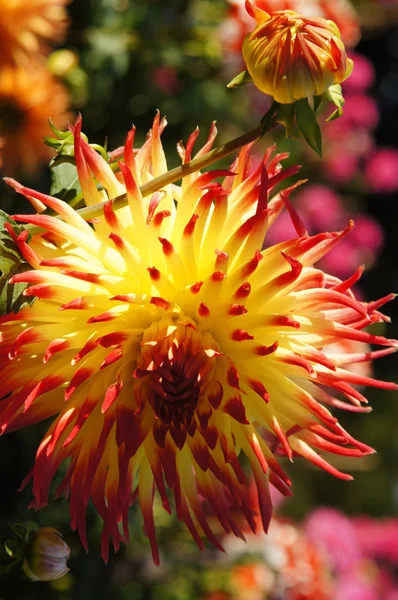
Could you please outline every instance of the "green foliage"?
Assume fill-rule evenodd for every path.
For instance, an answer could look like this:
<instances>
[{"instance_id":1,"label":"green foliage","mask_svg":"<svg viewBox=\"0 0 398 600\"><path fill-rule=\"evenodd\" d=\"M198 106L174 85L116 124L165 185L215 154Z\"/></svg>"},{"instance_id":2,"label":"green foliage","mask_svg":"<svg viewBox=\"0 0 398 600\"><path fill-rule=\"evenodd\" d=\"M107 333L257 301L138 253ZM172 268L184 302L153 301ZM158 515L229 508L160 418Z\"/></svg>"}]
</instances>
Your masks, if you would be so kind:
<instances>
[{"instance_id":1,"label":"green foliage","mask_svg":"<svg viewBox=\"0 0 398 600\"><path fill-rule=\"evenodd\" d=\"M92 132L109 135L111 148L123 143L123 135L133 122L137 127L137 136L143 136L148 129L157 109L166 116L171 127L175 128L177 139L186 139L196 126L207 125L214 120L232 126L245 120L244 127L250 123L250 112L242 110L247 101L237 103L226 86L230 78L223 70L222 43L218 30L228 9L226 0L174 0L166 3L155 0L145 3L116 0L101 0L96 4L85 1L75 6L74 47L79 53L81 67L87 73L90 84L88 90L88 103L83 112L85 130L93 140ZM76 35L77 28L82 30Z\"/></svg>"},{"instance_id":2,"label":"green foliage","mask_svg":"<svg viewBox=\"0 0 398 600\"><path fill-rule=\"evenodd\" d=\"M310 105L307 98L295 102L296 123L299 130L303 137L313 150L320 156L322 155L322 136L321 131L313 110Z\"/></svg>"},{"instance_id":3,"label":"green foliage","mask_svg":"<svg viewBox=\"0 0 398 600\"><path fill-rule=\"evenodd\" d=\"M13 532L16 537L0 536L0 574L6 573L22 560L24 553L24 549L28 539L28 533L26 528L20 523L16 522L17 523L9 523Z\"/></svg>"},{"instance_id":4,"label":"green foliage","mask_svg":"<svg viewBox=\"0 0 398 600\"><path fill-rule=\"evenodd\" d=\"M50 194L55 196L67 202L72 206L78 203L82 197L82 193L76 166L73 159L62 156L63 157L58 157L52 162L51 169L51 185Z\"/></svg>"},{"instance_id":5,"label":"green foliage","mask_svg":"<svg viewBox=\"0 0 398 600\"><path fill-rule=\"evenodd\" d=\"M51 147L55 148L58 156L53 159L50 164L51 174L51 183L50 194L55 196L67 202L74 207L79 204L83 197L76 166L74 158L74 134L70 131L63 132L57 129L50 119L50 125L52 130L56 136L55 138L45 138L45 143ZM89 144L93 149L99 152L106 161L108 161L108 156L105 148L97 144ZM80 133L83 139L88 142L87 136L83 133Z\"/></svg>"},{"instance_id":6,"label":"green foliage","mask_svg":"<svg viewBox=\"0 0 398 600\"><path fill-rule=\"evenodd\" d=\"M19 562L19 558L12 557L12 543L16 541L5 536L1 536L0 539L0 575L6 573L10 570Z\"/></svg>"},{"instance_id":7,"label":"green foliage","mask_svg":"<svg viewBox=\"0 0 398 600\"><path fill-rule=\"evenodd\" d=\"M11 312L15 313L25 306L32 303L34 299L30 297L25 297L22 292L28 287L26 283L9 284L9 279L15 275L27 271L32 267L23 259L10 234L4 228L4 222L10 222L15 232L20 233L23 229L14 222L7 214L0 210L0 315L4 315Z\"/></svg>"},{"instance_id":8,"label":"green foliage","mask_svg":"<svg viewBox=\"0 0 398 600\"><path fill-rule=\"evenodd\" d=\"M233 78L227 85L228 88L233 88L240 87L252 82L252 78L249 72L245 70Z\"/></svg>"},{"instance_id":9,"label":"green foliage","mask_svg":"<svg viewBox=\"0 0 398 600\"><path fill-rule=\"evenodd\" d=\"M325 92L323 96L325 100L333 103L337 108L326 120L331 121L336 119L342 116L344 103L345 102L342 91L341 85L337 84L332 86Z\"/></svg>"},{"instance_id":10,"label":"green foliage","mask_svg":"<svg viewBox=\"0 0 398 600\"><path fill-rule=\"evenodd\" d=\"M72 132L68 130L66 131L61 131L56 128L50 117L49 123L52 130L56 137L55 138L49 137L45 137L44 140L45 143L56 150L57 154L65 156L74 156L74 137ZM86 142L88 137L84 136Z\"/></svg>"},{"instance_id":11,"label":"green foliage","mask_svg":"<svg viewBox=\"0 0 398 600\"><path fill-rule=\"evenodd\" d=\"M283 105L281 104L278 108L277 118L277 122L283 125L285 129L286 133L286 137L295 139L299 139L299 136L295 120L295 104L287 104Z\"/></svg>"},{"instance_id":12,"label":"green foliage","mask_svg":"<svg viewBox=\"0 0 398 600\"><path fill-rule=\"evenodd\" d=\"M12 538L6 540L4 545L6 552L11 558L13 560L17 561L21 559L23 555L23 550L20 543L21 542L16 539Z\"/></svg>"}]
</instances>

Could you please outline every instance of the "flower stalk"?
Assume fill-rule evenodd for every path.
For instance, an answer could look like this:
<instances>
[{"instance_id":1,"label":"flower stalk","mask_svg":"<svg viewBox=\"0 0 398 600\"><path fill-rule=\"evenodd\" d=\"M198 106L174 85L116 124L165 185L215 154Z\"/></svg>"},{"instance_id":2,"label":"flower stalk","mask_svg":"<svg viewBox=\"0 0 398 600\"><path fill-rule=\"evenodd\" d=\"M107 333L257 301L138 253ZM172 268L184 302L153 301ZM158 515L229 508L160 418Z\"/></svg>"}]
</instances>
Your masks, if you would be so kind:
<instances>
[{"instance_id":1,"label":"flower stalk","mask_svg":"<svg viewBox=\"0 0 398 600\"><path fill-rule=\"evenodd\" d=\"M193 173L201 170L205 168L240 149L244 146L260 138L265 132L261 132L261 127L257 127L226 143L219 146L207 153L187 163L166 172L140 187L141 195L145 197L154 193L162 188L183 178ZM90 207L85 207L77 211L86 221L103 213L103 202ZM122 194L112 200L112 209L116 210L128 205L127 194Z\"/></svg>"},{"instance_id":2,"label":"flower stalk","mask_svg":"<svg viewBox=\"0 0 398 600\"><path fill-rule=\"evenodd\" d=\"M262 131L262 127L259 126L217 147L205 154L167 172L140 186L140 190L142 197L146 197L152 194L166 186L205 168L240 149L244 146L255 141L264 135L267 131ZM103 214L103 203L101 202L91 206L87 206L76 211L86 222ZM126 192L110 200L114 211L128 205L128 198ZM27 225L26 228L33 236L43 230L40 227ZM61 219L59 215L55 217Z\"/></svg>"}]
</instances>

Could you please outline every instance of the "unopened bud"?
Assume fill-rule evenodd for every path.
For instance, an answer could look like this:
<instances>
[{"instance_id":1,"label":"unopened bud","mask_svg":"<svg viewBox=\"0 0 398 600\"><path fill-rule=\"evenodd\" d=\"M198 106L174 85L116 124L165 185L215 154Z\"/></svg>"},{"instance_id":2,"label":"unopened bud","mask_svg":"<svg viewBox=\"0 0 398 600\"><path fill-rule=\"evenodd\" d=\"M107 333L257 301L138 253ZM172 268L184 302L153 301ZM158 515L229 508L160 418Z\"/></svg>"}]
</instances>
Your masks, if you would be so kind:
<instances>
[{"instance_id":1,"label":"unopened bud","mask_svg":"<svg viewBox=\"0 0 398 600\"><path fill-rule=\"evenodd\" d=\"M59 578L66 574L69 570L67 565L67 561L70 555L70 548L63 539L62 535L54 528L45 527L31 533L31 537L25 550L25 556L22 565L22 570L26 578L32 581L51 581Z\"/></svg>"},{"instance_id":2,"label":"unopened bud","mask_svg":"<svg viewBox=\"0 0 398 600\"><path fill-rule=\"evenodd\" d=\"M257 21L257 27L244 40L242 50L247 69L256 87L280 104L290 104L305 98L322 95L331 86L342 83L351 73L353 68L353 62L348 58L337 26L331 21L316 17L309 18L290 10L278 11L269 14L256 8L247 1L247 7L250 13Z\"/></svg>"}]
</instances>

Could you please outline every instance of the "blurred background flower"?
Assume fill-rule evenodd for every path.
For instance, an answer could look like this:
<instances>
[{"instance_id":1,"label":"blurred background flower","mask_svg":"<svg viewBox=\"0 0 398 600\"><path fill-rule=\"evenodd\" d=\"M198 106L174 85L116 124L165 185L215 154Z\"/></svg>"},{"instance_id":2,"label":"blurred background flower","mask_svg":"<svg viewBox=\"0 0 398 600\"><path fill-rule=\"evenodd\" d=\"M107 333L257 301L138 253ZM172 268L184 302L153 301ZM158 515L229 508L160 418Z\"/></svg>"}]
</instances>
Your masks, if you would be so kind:
<instances>
[{"instance_id":1,"label":"blurred background flower","mask_svg":"<svg viewBox=\"0 0 398 600\"><path fill-rule=\"evenodd\" d=\"M69 22L66 7L70 0L3 0L1 8L0 31L0 172L7 173L21 172L37 179L46 165L54 154L53 150L43 145L43 138L51 133L48 121L50 116L59 127L64 128L67 122L67 112L70 102L67 90L61 83L52 76L46 65L45 56L51 51L51 46L61 42L65 36Z\"/></svg>"},{"instance_id":2,"label":"blurred background flower","mask_svg":"<svg viewBox=\"0 0 398 600\"><path fill-rule=\"evenodd\" d=\"M43 164L47 164L55 152L43 143L43 137L51 135L48 117L51 117L55 125L62 129L66 127L68 119L68 106L69 102L66 90L50 73L43 64L33 63L28 68L22 67L3 66L0 71L0 167L4 173L13 173L21 171L33 175L37 174Z\"/></svg>"},{"instance_id":3,"label":"blurred background flower","mask_svg":"<svg viewBox=\"0 0 398 600\"><path fill-rule=\"evenodd\" d=\"M247 545L236 539L227 540L226 547L228 556L217 565L207 566L208 570L213 571L215 580L217 570L229 570L230 576L219 588L203 594L203 599L258 600L391 600L398 598L398 579L396 574L398 565L396 546L392 541L397 533L398 519L379 520L359 517L353 518L336 509L321 507L311 513L302 525L280 517L273 518L268 536L259 537L249 536Z\"/></svg>"},{"instance_id":4,"label":"blurred background flower","mask_svg":"<svg viewBox=\"0 0 398 600\"><path fill-rule=\"evenodd\" d=\"M48 53L51 44L58 43L64 38L68 24L68 19L66 7L70 0L2 0L0 27L0 64L9 63L19 63L29 61L32 56Z\"/></svg>"}]
</instances>

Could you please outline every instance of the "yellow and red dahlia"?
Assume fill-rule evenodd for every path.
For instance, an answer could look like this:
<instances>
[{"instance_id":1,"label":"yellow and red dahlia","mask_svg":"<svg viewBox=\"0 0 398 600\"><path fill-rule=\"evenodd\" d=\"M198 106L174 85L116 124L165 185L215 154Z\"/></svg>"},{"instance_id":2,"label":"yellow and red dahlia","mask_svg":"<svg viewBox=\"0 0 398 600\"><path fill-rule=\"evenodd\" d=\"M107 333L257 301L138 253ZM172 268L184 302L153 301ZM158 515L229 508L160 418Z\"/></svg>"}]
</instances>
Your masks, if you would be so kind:
<instances>
[{"instance_id":1,"label":"yellow and red dahlia","mask_svg":"<svg viewBox=\"0 0 398 600\"><path fill-rule=\"evenodd\" d=\"M33 63L30 70L24 68L7 66L0 69L0 168L9 173L19 171L33 172L44 163L47 163L54 154L52 149L43 144L43 137L52 134L47 117L51 116L55 124L61 128L66 126L68 116L67 112L69 101L66 89L54 79L51 75L43 66Z\"/></svg>"},{"instance_id":2,"label":"yellow and red dahlia","mask_svg":"<svg viewBox=\"0 0 398 600\"><path fill-rule=\"evenodd\" d=\"M138 187L168 169L160 138L166 123L157 116L144 146L133 152L134 128L127 137L123 160L117 173L82 139L80 119L74 127L76 167L87 206L103 201L103 215L90 224L65 203L8 179L17 192L43 202L63 219L43 214L14 216L18 221L39 226L44 230L28 240L27 231L17 235L6 225L32 270L13 276L10 283L27 282L26 296L37 296L32 306L1 318L1 380L0 427L4 433L53 417L53 422L38 449L32 474L35 507L46 505L51 481L65 460L70 462L56 495L70 496L72 527L78 529L83 543L87 547L85 517L90 497L103 520L102 553L106 560L110 537L116 550L128 536L128 507L138 501L155 562L159 562L153 512L154 493L158 492L168 512L172 495L178 519L183 520L200 548L203 534L218 548L222 547L206 518L205 499L227 533L242 537L241 513L254 531L256 526L247 477L238 459L245 455L254 475L263 528L267 531L272 508L268 487L269 482L288 495L290 483L275 457L276 452L292 459L301 456L344 480L352 477L337 470L322 457L322 451L358 457L373 451L349 435L326 407L335 406L366 412L365 399L356 387L357 383L395 390L397 386L351 372L347 366L395 351L397 343L363 331L367 325L387 319L378 310L392 295L372 303L359 302L350 289L360 272L343 282L313 266L350 231L350 224L345 231L308 236L288 199L294 185L275 195L275 187L299 169L293 166L283 170L280 163L287 154L272 156L274 148L269 149L257 170L250 171L250 146L244 147L230 169L187 175L180 186L168 185L146 200ZM262 250L265 234L286 204L298 231L298 237ZM328 345L343 340L358 340L386 347L382 350L351 355L348 351L328 356ZM197 131L179 151L184 163L190 160ZM129 205L114 211L110 199L127 191ZM200 155L211 149L216 133L214 126Z\"/></svg>"},{"instance_id":3,"label":"yellow and red dahlia","mask_svg":"<svg viewBox=\"0 0 398 600\"><path fill-rule=\"evenodd\" d=\"M333 21L337 26L341 34L342 39L345 45L351 48L357 44L360 38L360 27L358 15L354 7L349 0L251 0L254 6L268 13L285 10L292 10L307 17L321 17ZM245 8L245 0L229 0L231 7L223 28L223 42L227 49L233 52L240 51L244 36L251 31L252 22Z\"/></svg>"},{"instance_id":4,"label":"yellow and red dahlia","mask_svg":"<svg viewBox=\"0 0 398 600\"><path fill-rule=\"evenodd\" d=\"M278 11L270 14L247 1L247 6L252 17L256 19L257 25L253 32L247 35L241 47L246 66L257 88L281 104L289 104L301 99L322 94L331 86L342 82L352 73L353 61L348 58L337 26L331 21L317 17L308 17L291 10Z\"/></svg>"},{"instance_id":5,"label":"yellow and red dahlia","mask_svg":"<svg viewBox=\"0 0 398 600\"><path fill-rule=\"evenodd\" d=\"M60 42L65 34L68 23L66 7L70 0L2 0L1 7L0 30L0 64L25 62L35 55L46 52L48 42Z\"/></svg>"}]
</instances>

